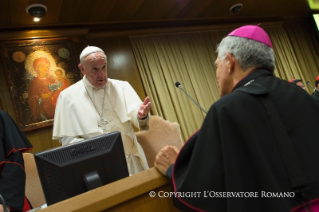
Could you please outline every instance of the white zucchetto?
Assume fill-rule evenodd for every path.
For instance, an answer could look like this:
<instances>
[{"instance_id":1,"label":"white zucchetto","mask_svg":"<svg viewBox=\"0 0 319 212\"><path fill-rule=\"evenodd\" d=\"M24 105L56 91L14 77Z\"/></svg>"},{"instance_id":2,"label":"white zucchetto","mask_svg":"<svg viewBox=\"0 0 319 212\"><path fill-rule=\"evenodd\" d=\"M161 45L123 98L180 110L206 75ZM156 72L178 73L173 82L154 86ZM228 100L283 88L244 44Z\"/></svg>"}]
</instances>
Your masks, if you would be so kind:
<instances>
[{"instance_id":1,"label":"white zucchetto","mask_svg":"<svg viewBox=\"0 0 319 212\"><path fill-rule=\"evenodd\" d=\"M100 52L104 53L105 54L103 50L98 47L92 46L88 46L81 52L80 57L80 61L89 55L93 53Z\"/></svg>"}]
</instances>

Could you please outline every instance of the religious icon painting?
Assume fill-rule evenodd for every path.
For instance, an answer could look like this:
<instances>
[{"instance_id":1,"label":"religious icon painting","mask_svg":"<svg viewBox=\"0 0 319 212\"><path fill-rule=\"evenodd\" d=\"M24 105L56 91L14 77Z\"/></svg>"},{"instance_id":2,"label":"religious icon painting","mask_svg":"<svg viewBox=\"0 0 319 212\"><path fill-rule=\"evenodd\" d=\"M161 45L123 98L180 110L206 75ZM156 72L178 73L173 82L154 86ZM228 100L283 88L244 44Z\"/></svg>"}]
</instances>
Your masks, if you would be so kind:
<instances>
[{"instance_id":1,"label":"religious icon painting","mask_svg":"<svg viewBox=\"0 0 319 212\"><path fill-rule=\"evenodd\" d=\"M74 49L72 40L68 39L42 39L40 40L16 41L3 43L1 46L1 53L5 67L8 83L10 89L18 123L23 131L27 131L43 127L52 125L53 123L55 108L59 94L68 87L81 79L81 74L77 67L78 59L74 55Z\"/></svg>"}]
</instances>

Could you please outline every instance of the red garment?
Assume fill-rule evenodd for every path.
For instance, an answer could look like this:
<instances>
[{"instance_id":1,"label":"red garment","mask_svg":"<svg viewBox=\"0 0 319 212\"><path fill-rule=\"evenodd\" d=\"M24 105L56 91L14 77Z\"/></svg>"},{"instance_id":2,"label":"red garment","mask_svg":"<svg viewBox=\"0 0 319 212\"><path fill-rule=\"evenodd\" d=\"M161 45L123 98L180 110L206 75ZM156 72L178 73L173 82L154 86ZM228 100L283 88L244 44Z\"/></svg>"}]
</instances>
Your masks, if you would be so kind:
<instances>
[{"instance_id":1,"label":"red garment","mask_svg":"<svg viewBox=\"0 0 319 212\"><path fill-rule=\"evenodd\" d=\"M305 204L305 205L309 207L309 209L310 209L312 210L307 210L313 212L318 212L319 210L319 199L314 199L316 200L313 200ZM305 208L301 205L291 210L291 212L307 212Z\"/></svg>"},{"instance_id":2,"label":"red garment","mask_svg":"<svg viewBox=\"0 0 319 212\"><path fill-rule=\"evenodd\" d=\"M30 205L28 200L25 196L24 199L24 203L22 212L26 212L32 209L31 205ZM12 207L11 206L10 211L15 211L18 209L16 209Z\"/></svg>"},{"instance_id":3,"label":"red garment","mask_svg":"<svg viewBox=\"0 0 319 212\"><path fill-rule=\"evenodd\" d=\"M32 209L26 197L25 196L24 203L23 212L25 212Z\"/></svg>"},{"instance_id":4,"label":"red garment","mask_svg":"<svg viewBox=\"0 0 319 212\"><path fill-rule=\"evenodd\" d=\"M50 91L49 87L48 86L55 83L55 80L50 76L46 77L48 78L41 79L37 77L32 80L29 86L29 104L31 108L33 115L37 122L38 121L43 121L42 117L41 119L41 114L47 119L52 119L54 118L55 106L52 100L52 96L57 91ZM51 94L49 98L41 98L42 93L43 94ZM38 103L40 98L42 99L42 103Z\"/></svg>"},{"instance_id":5,"label":"red garment","mask_svg":"<svg viewBox=\"0 0 319 212\"><path fill-rule=\"evenodd\" d=\"M62 78L61 83L62 81L62 85L52 96L52 101L54 105L55 106L56 106L57 100L58 97L61 92L62 91L68 87L70 86L70 85L69 81L65 78Z\"/></svg>"}]
</instances>

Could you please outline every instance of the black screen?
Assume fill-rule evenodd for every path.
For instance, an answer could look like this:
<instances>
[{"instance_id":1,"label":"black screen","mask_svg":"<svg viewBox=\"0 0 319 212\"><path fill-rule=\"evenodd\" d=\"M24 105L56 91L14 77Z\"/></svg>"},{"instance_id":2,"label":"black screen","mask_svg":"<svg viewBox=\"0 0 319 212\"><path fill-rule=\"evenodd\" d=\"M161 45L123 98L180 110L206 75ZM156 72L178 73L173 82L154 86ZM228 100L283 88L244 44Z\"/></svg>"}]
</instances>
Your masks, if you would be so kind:
<instances>
[{"instance_id":1,"label":"black screen","mask_svg":"<svg viewBox=\"0 0 319 212\"><path fill-rule=\"evenodd\" d=\"M34 154L40 178L47 204L50 205L55 203L88 191L88 187L85 182L83 175L96 171L98 174L102 184L104 185L129 176L127 166L123 145L120 132L111 133L92 138L72 144L55 148L37 153Z\"/></svg>"}]
</instances>

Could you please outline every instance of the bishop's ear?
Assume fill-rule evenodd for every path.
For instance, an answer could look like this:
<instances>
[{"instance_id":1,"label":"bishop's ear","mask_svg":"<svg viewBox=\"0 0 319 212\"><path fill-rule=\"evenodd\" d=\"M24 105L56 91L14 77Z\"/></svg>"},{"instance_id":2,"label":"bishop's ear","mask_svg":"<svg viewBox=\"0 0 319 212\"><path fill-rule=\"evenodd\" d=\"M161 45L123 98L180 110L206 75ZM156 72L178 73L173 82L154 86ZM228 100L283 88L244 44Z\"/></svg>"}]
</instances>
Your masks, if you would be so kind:
<instances>
[{"instance_id":1,"label":"bishop's ear","mask_svg":"<svg viewBox=\"0 0 319 212\"><path fill-rule=\"evenodd\" d=\"M227 51L225 60L226 62L227 67L228 65L228 69L231 73L234 69L235 61L235 57L230 53L228 52Z\"/></svg>"}]
</instances>

